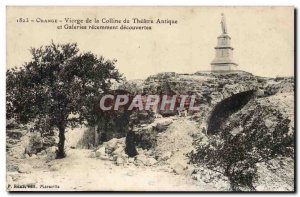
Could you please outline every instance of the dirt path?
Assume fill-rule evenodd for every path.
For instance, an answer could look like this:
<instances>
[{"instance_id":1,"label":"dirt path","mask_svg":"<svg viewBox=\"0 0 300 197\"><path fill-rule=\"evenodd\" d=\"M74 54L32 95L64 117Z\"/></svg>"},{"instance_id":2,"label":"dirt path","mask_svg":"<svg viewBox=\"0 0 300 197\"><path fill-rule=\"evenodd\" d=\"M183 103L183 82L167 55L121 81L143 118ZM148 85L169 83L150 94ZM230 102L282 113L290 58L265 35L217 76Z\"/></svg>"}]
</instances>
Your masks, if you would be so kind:
<instances>
[{"instance_id":1,"label":"dirt path","mask_svg":"<svg viewBox=\"0 0 300 197\"><path fill-rule=\"evenodd\" d=\"M200 184L187 177L180 175L176 175L172 173L163 171L162 166L154 167L134 166L136 165L126 166L117 166L110 161L105 161L93 158L88 158L87 156L90 151L82 149L77 149L73 150L69 150L66 158L59 160L54 160L46 164L43 159L29 159L19 160L19 162L30 164L33 168L30 173L26 173L8 172L8 176L11 181L14 179L16 181L10 182L12 187L17 183L20 187L24 184L33 184L36 188L32 190L47 190L51 191L56 190L82 190L93 191L98 190L121 191L130 191L134 190L139 191L197 191L216 190L205 184ZM25 188L11 188L11 190L27 190ZM46 187L53 187L51 188L44 188Z\"/></svg>"}]
</instances>

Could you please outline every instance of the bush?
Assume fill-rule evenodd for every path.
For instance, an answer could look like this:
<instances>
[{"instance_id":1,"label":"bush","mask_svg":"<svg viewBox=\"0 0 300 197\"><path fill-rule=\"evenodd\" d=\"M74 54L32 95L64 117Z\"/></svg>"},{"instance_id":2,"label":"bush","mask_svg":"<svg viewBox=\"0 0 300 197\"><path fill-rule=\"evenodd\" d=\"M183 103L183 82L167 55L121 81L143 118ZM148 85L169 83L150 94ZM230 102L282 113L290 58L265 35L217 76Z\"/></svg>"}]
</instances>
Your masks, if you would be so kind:
<instances>
[{"instance_id":1,"label":"bush","mask_svg":"<svg viewBox=\"0 0 300 197\"><path fill-rule=\"evenodd\" d=\"M247 109L239 112L235 116L236 119L227 120L230 124L225 124L221 129L224 131L219 135L208 136L208 140L203 138L195 141L196 151L190 154L191 162L203 164L214 170L222 171L230 180L233 190L238 190L239 186L251 188L249 190L254 190L252 184L256 177L257 168L256 167L256 163L266 161L281 156L293 157L294 153L294 133L289 132L289 126L290 120L284 116L275 109L265 106L257 105L254 111L251 114ZM230 133L234 127L239 127L243 129L240 132L234 135ZM272 124L266 124L267 120L272 120Z\"/></svg>"}]
</instances>

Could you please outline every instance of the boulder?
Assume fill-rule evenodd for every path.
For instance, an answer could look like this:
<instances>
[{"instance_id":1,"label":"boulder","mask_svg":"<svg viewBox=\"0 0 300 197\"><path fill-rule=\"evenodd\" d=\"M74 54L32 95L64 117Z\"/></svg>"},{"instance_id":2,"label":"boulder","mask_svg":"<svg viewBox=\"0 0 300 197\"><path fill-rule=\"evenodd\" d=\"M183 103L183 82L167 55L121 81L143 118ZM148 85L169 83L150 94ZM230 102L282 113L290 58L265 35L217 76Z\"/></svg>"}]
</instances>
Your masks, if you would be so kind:
<instances>
[{"instance_id":1,"label":"boulder","mask_svg":"<svg viewBox=\"0 0 300 197\"><path fill-rule=\"evenodd\" d=\"M186 168L185 166L179 163L177 163L172 166L173 171L177 174L183 174Z\"/></svg>"},{"instance_id":2,"label":"boulder","mask_svg":"<svg viewBox=\"0 0 300 197\"><path fill-rule=\"evenodd\" d=\"M42 138L40 133L34 132L36 133L34 133L30 136L29 141L25 149L25 153L30 154L35 154L44 148L43 143L43 138Z\"/></svg>"},{"instance_id":3,"label":"boulder","mask_svg":"<svg viewBox=\"0 0 300 197\"><path fill-rule=\"evenodd\" d=\"M103 146L101 147L97 150L95 154L98 159L101 155L105 155L106 153L106 148Z\"/></svg>"},{"instance_id":4,"label":"boulder","mask_svg":"<svg viewBox=\"0 0 300 197\"><path fill-rule=\"evenodd\" d=\"M119 147L113 151L112 154L113 155L122 156L122 155L124 152L124 148L120 147Z\"/></svg>"},{"instance_id":5,"label":"boulder","mask_svg":"<svg viewBox=\"0 0 300 197\"><path fill-rule=\"evenodd\" d=\"M259 88L256 92L256 96L259 97L260 97L264 96L265 92L264 94L264 90L260 89Z\"/></svg>"},{"instance_id":6,"label":"boulder","mask_svg":"<svg viewBox=\"0 0 300 197\"><path fill-rule=\"evenodd\" d=\"M156 130L159 132L161 132L167 129L168 127L173 121L172 119L162 119L161 121L157 122L156 126Z\"/></svg>"},{"instance_id":7,"label":"boulder","mask_svg":"<svg viewBox=\"0 0 300 197\"><path fill-rule=\"evenodd\" d=\"M145 165L147 162L147 157L145 155L141 154L140 154L136 156L135 164L136 163L140 165L143 164L141 165Z\"/></svg>"},{"instance_id":8,"label":"boulder","mask_svg":"<svg viewBox=\"0 0 300 197\"><path fill-rule=\"evenodd\" d=\"M124 164L124 160L120 157L119 156L116 160L116 164L119 166Z\"/></svg>"},{"instance_id":9,"label":"boulder","mask_svg":"<svg viewBox=\"0 0 300 197\"><path fill-rule=\"evenodd\" d=\"M46 149L47 157L47 161L50 161L55 159L56 157L56 155L57 147L53 146L51 147L50 147Z\"/></svg>"},{"instance_id":10,"label":"boulder","mask_svg":"<svg viewBox=\"0 0 300 197\"><path fill-rule=\"evenodd\" d=\"M151 166L156 164L157 162L157 160L153 158L148 158L146 161L145 165L147 166Z\"/></svg>"},{"instance_id":11,"label":"boulder","mask_svg":"<svg viewBox=\"0 0 300 197\"><path fill-rule=\"evenodd\" d=\"M31 157L27 154L24 154L25 159L29 159Z\"/></svg>"},{"instance_id":12,"label":"boulder","mask_svg":"<svg viewBox=\"0 0 300 197\"><path fill-rule=\"evenodd\" d=\"M115 138L112 139L104 144L106 144L106 151L109 155L110 154L119 147L125 147L125 138L119 138L121 139Z\"/></svg>"},{"instance_id":13,"label":"boulder","mask_svg":"<svg viewBox=\"0 0 300 197\"><path fill-rule=\"evenodd\" d=\"M30 173L32 171L32 167L30 165L23 163L24 164L20 164L18 167L18 172L21 173Z\"/></svg>"}]
</instances>

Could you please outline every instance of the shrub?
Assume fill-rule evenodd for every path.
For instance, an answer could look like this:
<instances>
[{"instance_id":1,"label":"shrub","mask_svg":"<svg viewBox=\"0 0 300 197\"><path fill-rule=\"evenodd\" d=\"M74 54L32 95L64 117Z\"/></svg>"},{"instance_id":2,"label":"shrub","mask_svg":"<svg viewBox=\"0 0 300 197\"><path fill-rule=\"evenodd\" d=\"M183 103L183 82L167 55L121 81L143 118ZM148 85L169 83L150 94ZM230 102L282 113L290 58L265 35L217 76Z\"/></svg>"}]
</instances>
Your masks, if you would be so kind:
<instances>
[{"instance_id":1,"label":"shrub","mask_svg":"<svg viewBox=\"0 0 300 197\"><path fill-rule=\"evenodd\" d=\"M237 119L231 119L230 124L224 124L221 134L208 136L208 139L201 138L194 142L196 147L196 152L190 153L191 162L204 164L212 169L220 171L229 177L233 190L238 190L238 186L245 186L254 191L252 184L256 177L257 168L256 167L256 163L266 161L279 156L284 156L293 157L294 153L294 134L289 131L289 126L290 120L276 110L266 106L257 105L254 111L250 113L246 110L239 111L235 118ZM232 130L233 125L238 126L243 129L239 133L234 135L230 133ZM273 124L266 124L266 120L272 120Z\"/></svg>"}]
</instances>

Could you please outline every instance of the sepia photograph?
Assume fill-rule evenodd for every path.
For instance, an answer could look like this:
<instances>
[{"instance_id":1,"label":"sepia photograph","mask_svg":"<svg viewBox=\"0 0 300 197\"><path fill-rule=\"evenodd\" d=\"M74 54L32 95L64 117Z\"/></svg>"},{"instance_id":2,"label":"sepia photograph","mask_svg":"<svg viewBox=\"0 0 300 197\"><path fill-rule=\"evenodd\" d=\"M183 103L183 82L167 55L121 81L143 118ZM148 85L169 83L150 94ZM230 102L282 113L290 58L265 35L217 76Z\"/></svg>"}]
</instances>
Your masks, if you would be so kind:
<instances>
[{"instance_id":1,"label":"sepia photograph","mask_svg":"<svg viewBox=\"0 0 300 197\"><path fill-rule=\"evenodd\" d=\"M295 33L295 8L291 6L239 7L164 6L141 7L37 6L6 6L6 191L11 192L34 191L51 192L67 191L75 192L295 192L296 173L295 166Z\"/></svg>"}]
</instances>

